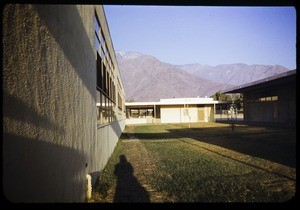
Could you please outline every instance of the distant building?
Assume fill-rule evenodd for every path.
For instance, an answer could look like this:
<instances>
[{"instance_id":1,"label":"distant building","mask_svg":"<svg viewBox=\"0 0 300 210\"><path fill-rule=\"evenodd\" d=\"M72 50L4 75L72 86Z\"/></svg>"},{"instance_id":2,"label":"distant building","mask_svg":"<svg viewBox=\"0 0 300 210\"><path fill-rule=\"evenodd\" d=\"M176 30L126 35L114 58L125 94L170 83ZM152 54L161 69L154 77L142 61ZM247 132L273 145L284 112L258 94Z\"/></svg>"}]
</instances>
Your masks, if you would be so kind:
<instances>
[{"instance_id":1,"label":"distant building","mask_svg":"<svg viewBox=\"0 0 300 210\"><path fill-rule=\"evenodd\" d=\"M244 122L262 123L275 124L285 126L289 126L294 127L296 124L296 70L293 70L263 79L250 83L229 89L222 93L243 93L244 117Z\"/></svg>"},{"instance_id":2,"label":"distant building","mask_svg":"<svg viewBox=\"0 0 300 210\"><path fill-rule=\"evenodd\" d=\"M3 193L6 199L12 202L83 202L86 198L86 187L87 177L91 176L93 184L110 157L125 126L125 116L124 91L103 7L98 5L54 5L6 4L3 10L3 36L2 40L3 46L3 168Z\"/></svg>"},{"instance_id":3,"label":"distant building","mask_svg":"<svg viewBox=\"0 0 300 210\"><path fill-rule=\"evenodd\" d=\"M209 122L214 121L215 104L219 103L211 98L172 98L170 99L162 99L158 102L129 102L125 103L126 109L126 124L154 123L177 123L200 122Z\"/></svg>"}]
</instances>

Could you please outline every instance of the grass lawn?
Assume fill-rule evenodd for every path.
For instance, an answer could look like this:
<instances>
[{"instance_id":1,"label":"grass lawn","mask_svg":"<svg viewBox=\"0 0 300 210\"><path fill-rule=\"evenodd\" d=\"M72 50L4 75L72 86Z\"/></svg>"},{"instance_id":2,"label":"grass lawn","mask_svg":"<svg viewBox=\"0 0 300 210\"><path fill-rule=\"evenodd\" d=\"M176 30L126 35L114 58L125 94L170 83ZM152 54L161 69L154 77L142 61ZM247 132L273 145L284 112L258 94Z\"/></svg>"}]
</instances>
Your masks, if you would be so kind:
<instances>
[{"instance_id":1,"label":"grass lawn","mask_svg":"<svg viewBox=\"0 0 300 210\"><path fill-rule=\"evenodd\" d=\"M189 129L187 124L136 125L126 126L125 130L120 139L107 165L101 173L101 177L93 190L93 195L90 202L280 202L287 201L294 196L296 185L296 131L287 129L256 126L237 125L233 133L228 124L216 123L194 123Z\"/></svg>"}]
</instances>

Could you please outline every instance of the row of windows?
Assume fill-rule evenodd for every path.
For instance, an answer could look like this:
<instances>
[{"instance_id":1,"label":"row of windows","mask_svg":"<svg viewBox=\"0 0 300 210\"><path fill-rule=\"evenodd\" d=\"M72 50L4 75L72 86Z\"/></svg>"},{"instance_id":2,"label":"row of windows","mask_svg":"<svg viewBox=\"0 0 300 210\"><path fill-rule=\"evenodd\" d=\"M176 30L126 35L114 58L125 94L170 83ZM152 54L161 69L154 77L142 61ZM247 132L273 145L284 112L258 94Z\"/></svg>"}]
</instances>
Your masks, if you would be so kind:
<instances>
[{"instance_id":1,"label":"row of windows","mask_svg":"<svg viewBox=\"0 0 300 210\"><path fill-rule=\"evenodd\" d=\"M115 121L115 116L114 109L115 103L111 100L103 93L101 91L97 91L97 120L98 124L102 124L109 123Z\"/></svg>"},{"instance_id":2,"label":"row of windows","mask_svg":"<svg viewBox=\"0 0 300 210\"><path fill-rule=\"evenodd\" d=\"M121 109L122 111L123 102L122 98L118 92L118 105L119 109Z\"/></svg>"},{"instance_id":3,"label":"row of windows","mask_svg":"<svg viewBox=\"0 0 300 210\"><path fill-rule=\"evenodd\" d=\"M267 97L262 97L257 100L261 101L278 101L278 96L271 96Z\"/></svg>"},{"instance_id":4,"label":"row of windows","mask_svg":"<svg viewBox=\"0 0 300 210\"><path fill-rule=\"evenodd\" d=\"M252 99L248 99L247 101L248 103L259 102L267 102L274 101L278 101L278 96L266 96L268 97L263 97Z\"/></svg>"},{"instance_id":5,"label":"row of windows","mask_svg":"<svg viewBox=\"0 0 300 210\"><path fill-rule=\"evenodd\" d=\"M112 74L107 71L107 69L103 61L97 52L97 90L100 91L101 91L107 95L111 100L115 102L116 98L115 94L116 90L116 87L113 81L114 81L114 78Z\"/></svg>"},{"instance_id":6,"label":"row of windows","mask_svg":"<svg viewBox=\"0 0 300 210\"><path fill-rule=\"evenodd\" d=\"M150 116L154 117L154 109L152 108L148 109L126 109L127 118L147 118L145 117Z\"/></svg>"},{"instance_id":7,"label":"row of windows","mask_svg":"<svg viewBox=\"0 0 300 210\"><path fill-rule=\"evenodd\" d=\"M110 69L114 69L114 65L111 60L111 56L108 50L108 48L104 38L103 31L102 31L96 14L94 21L95 35L94 34L95 46L96 50L99 54L101 58L104 62L106 66Z\"/></svg>"},{"instance_id":8,"label":"row of windows","mask_svg":"<svg viewBox=\"0 0 300 210\"><path fill-rule=\"evenodd\" d=\"M97 99L96 103L97 107L97 120L98 124L110 123L116 120L116 115L115 111L116 103L116 88L113 70L114 70L114 66L112 62L111 56L108 50L106 42L104 38L103 32L100 26L98 17L95 14L94 23L94 29L95 33L94 38L95 42L95 46L97 53L97 62L96 60L97 68ZM119 96L121 99L122 104L122 99L118 92L118 106L119 104ZM122 110L122 105L121 108Z\"/></svg>"}]
</instances>

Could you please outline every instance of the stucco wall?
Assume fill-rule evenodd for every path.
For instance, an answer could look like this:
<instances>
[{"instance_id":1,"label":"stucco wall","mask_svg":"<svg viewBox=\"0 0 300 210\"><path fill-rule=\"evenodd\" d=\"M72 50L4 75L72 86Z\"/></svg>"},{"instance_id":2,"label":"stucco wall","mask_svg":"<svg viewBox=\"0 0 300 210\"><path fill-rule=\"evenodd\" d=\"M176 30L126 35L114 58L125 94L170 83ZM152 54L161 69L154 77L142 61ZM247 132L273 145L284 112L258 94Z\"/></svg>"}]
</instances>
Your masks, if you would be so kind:
<instances>
[{"instance_id":1,"label":"stucco wall","mask_svg":"<svg viewBox=\"0 0 300 210\"><path fill-rule=\"evenodd\" d=\"M181 108L176 106L161 106L161 111L160 109L161 117L161 123L180 123L181 121Z\"/></svg>"},{"instance_id":2,"label":"stucco wall","mask_svg":"<svg viewBox=\"0 0 300 210\"><path fill-rule=\"evenodd\" d=\"M212 105L205 105L204 110L204 117L205 115L204 120L206 122L210 122L214 121L214 106Z\"/></svg>"},{"instance_id":3,"label":"stucco wall","mask_svg":"<svg viewBox=\"0 0 300 210\"><path fill-rule=\"evenodd\" d=\"M121 120L123 121L116 121L112 124L108 126L103 126L98 128L97 133L97 139L96 143L94 147L94 152L90 155L92 155L91 161L92 159L91 166L92 166L90 172L92 175L93 179L93 183L95 183L97 177L102 175L99 172L104 168L108 161L116 145L121 134L125 127L125 120Z\"/></svg>"},{"instance_id":4,"label":"stucco wall","mask_svg":"<svg viewBox=\"0 0 300 210\"><path fill-rule=\"evenodd\" d=\"M184 123L192 122L196 122L198 121L198 117L197 108L195 107L191 107L187 108L180 108L181 122ZM186 111L187 110L189 111Z\"/></svg>"},{"instance_id":5,"label":"stucco wall","mask_svg":"<svg viewBox=\"0 0 300 210\"><path fill-rule=\"evenodd\" d=\"M214 117L213 109L213 105L206 105L202 107L198 107L190 105L190 107L186 108L184 108L182 104L181 106L161 106L161 123L178 123L199 122L208 122L213 121ZM201 112L202 110L202 115L203 115L201 119L199 117L199 112Z\"/></svg>"},{"instance_id":6,"label":"stucco wall","mask_svg":"<svg viewBox=\"0 0 300 210\"><path fill-rule=\"evenodd\" d=\"M123 123L103 127L101 132L97 129L95 100L96 94L96 71L95 52L93 48L93 24L94 6L52 5L6 5L3 12L3 170L3 194L9 200L15 202L82 202L85 198L85 180L86 174L102 169L111 153L124 127Z\"/></svg>"}]
</instances>

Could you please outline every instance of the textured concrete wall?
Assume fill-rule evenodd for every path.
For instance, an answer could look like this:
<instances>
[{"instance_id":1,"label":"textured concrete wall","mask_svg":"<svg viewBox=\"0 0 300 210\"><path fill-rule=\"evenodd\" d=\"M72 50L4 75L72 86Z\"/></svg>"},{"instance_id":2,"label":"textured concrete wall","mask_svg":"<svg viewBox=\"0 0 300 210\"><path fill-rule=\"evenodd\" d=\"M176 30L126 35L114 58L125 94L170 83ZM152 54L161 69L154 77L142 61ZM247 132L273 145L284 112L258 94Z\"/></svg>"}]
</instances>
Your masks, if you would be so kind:
<instances>
[{"instance_id":1,"label":"textured concrete wall","mask_svg":"<svg viewBox=\"0 0 300 210\"><path fill-rule=\"evenodd\" d=\"M111 125L98 128L97 133L97 140L95 146L93 147L94 151L95 152L90 155L92 156L91 161L91 167L92 165L91 171L90 169L93 179L93 183L95 183L97 177L102 175L99 172L104 168L108 161L116 145L121 134L125 127L125 120L122 121L116 121Z\"/></svg>"},{"instance_id":2,"label":"textured concrete wall","mask_svg":"<svg viewBox=\"0 0 300 210\"><path fill-rule=\"evenodd\" d=\"M115 106L116 121L108 125L97 125L97 137L91 149L90 156L90 163L89 172L92 177L92 183L94 184L99 176L101 176L101 171L107 163L116 145L118 140L122 133L125 127L125 113L119 110L118 106ZM112 61L115 67L113 70L114 76L114 83L118 84L117 78L119 78L121 91L124 91L121 77L120 73L118 69L117 59L116 59L112 41L110 36L109 27L108 27L103 7L97 5L93 7L93 11L87 10L85 5L79 5L78 8L83 19L85 19L86 15L91 15L92 19L89 20L94 20L94 15L96 11L101 27L103 31L104 37L107 44L107 48L110 53ZM91 31L89 32L90 38L93 48L94 46L94 32L93 23L86 22L88 23L84 25L91 26L92 29L88 28L87 31ZM125 100L124 92L120 93L124 102ZM96 53L94 49L95 55L96 59ZM115 98L118 100L118 97ZM115 102L118 104L118 101Z\"/></svg>"},{"instance_id":3,"label":"textured concrete wall","mask_svg":"<svg viewBox=\"0 0 300 210\"><path fill-rule=\"evenodd\" d=\"M82 202L85 198L85 180L86 174L102 169L111 153L124 126L111 125L104 127L98 132L96 120L96 70L95 51L93 47L93 19L95 6L49 5L6 5L3 12L3 191L6 198L14 202Z\"/></svg>"}]
</instances>

